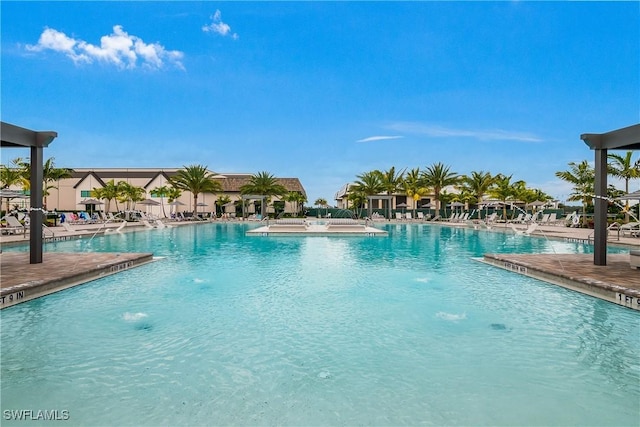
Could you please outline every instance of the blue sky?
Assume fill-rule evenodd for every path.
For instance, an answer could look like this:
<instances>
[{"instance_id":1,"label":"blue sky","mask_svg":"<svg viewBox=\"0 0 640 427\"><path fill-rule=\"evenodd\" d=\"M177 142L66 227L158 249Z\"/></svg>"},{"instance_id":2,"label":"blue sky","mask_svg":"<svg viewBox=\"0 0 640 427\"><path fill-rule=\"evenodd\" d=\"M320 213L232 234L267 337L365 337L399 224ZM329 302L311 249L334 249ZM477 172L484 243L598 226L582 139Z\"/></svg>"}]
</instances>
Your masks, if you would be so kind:
<instances>
[{"instance_id":1,"label":"blue sky","mask_svg":"<svg viewBox=\"0 0 640 427\"><path fill-rule=\"evenodd\" d=\"M375 169L426 167L440 161L459 174L481 171L509 174L564 201L571 189L554 176L570 162L593 158L579 134L604 132L637 123L640 119L640 3L634 2L158 2L15 2L1 1L2 121L37 130L55 130L60 135L44 153L60 167L178 167L200 163L219 173L267 171L279 177L299 177L311 203L321 196L331 202L336 191L359 174ZM5 149L2 162L29 153Z\"/></svg>"}]
</instances>

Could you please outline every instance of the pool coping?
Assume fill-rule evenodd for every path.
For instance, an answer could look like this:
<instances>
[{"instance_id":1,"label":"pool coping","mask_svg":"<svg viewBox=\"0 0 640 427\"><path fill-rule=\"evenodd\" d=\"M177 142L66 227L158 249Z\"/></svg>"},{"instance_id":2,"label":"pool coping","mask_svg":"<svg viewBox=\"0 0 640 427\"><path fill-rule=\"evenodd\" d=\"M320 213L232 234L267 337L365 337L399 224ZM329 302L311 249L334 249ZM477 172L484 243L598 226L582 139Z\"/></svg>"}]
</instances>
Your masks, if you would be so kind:
<instances>
[{"instance_id":1,"label":"pool coping","mask_svg":"<svg viewBox=\"0 0 640 427\"><path fill-rule=\"evenodd\" d=\"M614 303L640 312L640 290L613 283L601 278L595 278L587 272L567 271L549 267L535 261L540 260L541 254L484 254L482 258L473 258L477 261L518 274L533 278ZM609 254L609 264L629 265L628 254ZM591 262L593 256L578 254L562 254L575 260L583 257L587 262ZM630 268L628 272L632 275L638 274L640 277L640 270L636 271ZM553 254L553 258L561 258L561 255Z\"/></svg>"},{"instance_id":2,"label":"pool coping","mask_svg":"<svg viewBox=\"0 0 640 427\"><path fill-rule=\"evenodd\" d=\"M3 286L0 290L0 310L9 307L73 287L136 267L147 264L155 260L152 253L122 253L100 252L79 254L75 253L47 253L42 264L29 264L29 254L21 252L12 253L4 252L0 254L2 268L0 275L0 282ZM73 264L71 269L65 258L73 258ZM21 276L27 272L29 277Z\"/></svg>"}]
</instances>

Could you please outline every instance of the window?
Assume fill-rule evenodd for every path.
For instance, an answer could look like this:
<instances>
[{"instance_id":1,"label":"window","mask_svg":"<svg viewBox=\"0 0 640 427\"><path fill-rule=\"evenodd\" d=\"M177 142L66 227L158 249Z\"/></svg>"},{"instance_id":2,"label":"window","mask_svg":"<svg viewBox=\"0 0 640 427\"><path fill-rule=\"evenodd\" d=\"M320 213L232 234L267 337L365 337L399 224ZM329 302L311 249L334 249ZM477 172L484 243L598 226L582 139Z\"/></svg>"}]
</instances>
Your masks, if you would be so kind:
<instances>
[{"instance_id":1,"label":"window","mask_svg":"<svg viewBox=\"0 0 640 427\"><path fill-rule=\"evenodd\" d=\"M81 197L85 198L90 197L91 197L91 190L82 190L81 193Z\"/></svg>"}]
</instances>

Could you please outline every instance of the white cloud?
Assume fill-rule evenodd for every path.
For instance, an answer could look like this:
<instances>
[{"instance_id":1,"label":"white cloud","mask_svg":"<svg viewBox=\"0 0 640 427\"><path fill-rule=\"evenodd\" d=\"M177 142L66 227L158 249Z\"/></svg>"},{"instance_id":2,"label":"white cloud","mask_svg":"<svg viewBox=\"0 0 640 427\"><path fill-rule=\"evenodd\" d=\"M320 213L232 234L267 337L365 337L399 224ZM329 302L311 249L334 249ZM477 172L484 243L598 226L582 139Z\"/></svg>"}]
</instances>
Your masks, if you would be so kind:
<instances>
[{"instance_id":1,"label":"white cloud","mask_svg":"<svg viewBox=\"0 0 640 427\"><path fill-rule=\"evenodd\" d=\"M223 36L231 36L234 40L239 38L237 33L231 33L231 28L227 23L222 22L221 18L221 14L220 10L216 10L216 12L211 17L211 23L202 27L203 32L213 32Z\"/></svg>"},{"instance_id":2,"label":"white cloud","mask_svg":"<svg viewBox=\"0 0 640 427\"><path fill-rule=\"evenodd\" d=\"M369 142L383 140L389 140L405 138L402 136L372 136L356 141L357 142Z\"/></svg>"},{"instance_id":3,"label":"white cloud","mask_svg":"<svg viewBox=\"0 0 640 427\"><path fill-rule=\"evenodd\" d=\"M164 67L167 63L177 67L183 69L181 61L184 55L181 51L168 51L159 43L147 44L140 38L129 34L123 30L122 26L116 24L113 28L113 33L101 37L99 46L69 37L65 34L54 29L46 28L41 35L36 45L27 45L25 49L35 52L49 50L62 53L77 63L91 63L99 61L115 65L119 68L135 68L139 65L148 68L159 69Z\"/></svg>"},{"instance_id":4,"label":"white cloud","mask_svg":"<svg viewBox=\"0 0 640 427\"><path fill-rule=\"evenodd\" d=\"M426 124L415 122L397 122L386 127L396 131L426 135L432 137L463 137L481 140L512 140L526 142L541 142L542 139L531 133L507 131L499 129L489 130L454 129L436 125Z\"/></svg>"}]
</instances>

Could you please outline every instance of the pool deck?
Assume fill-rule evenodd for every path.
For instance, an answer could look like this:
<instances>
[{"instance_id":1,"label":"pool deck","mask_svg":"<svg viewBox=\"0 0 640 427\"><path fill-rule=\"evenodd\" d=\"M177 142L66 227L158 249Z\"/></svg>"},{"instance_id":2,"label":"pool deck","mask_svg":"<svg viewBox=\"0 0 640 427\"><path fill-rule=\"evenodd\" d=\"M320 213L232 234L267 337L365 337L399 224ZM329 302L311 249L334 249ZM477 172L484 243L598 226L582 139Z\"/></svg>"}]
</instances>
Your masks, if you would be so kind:
<instances>
[{"instance_id":1,"label":"pool deck","mask_svg":"<svg viewBox=\"0 0 640 427\"><path fill-rule=\"evenodd\" d=\"M42 264L29 264L29 252L5 252L0 254L0 308L4 308L147 263L153 261L153 253L64 253L44 252ZM482 262L520 274L532 277L577 291L640 311L640 269L631 269L628 254L608 254L606 266L593 266L593 255L581 254L484 254ZM553 226L541 226L530 236L519 236L519 238L547 238L582 243L589 243L593 230ZM49 240L66 240L86 238L96 234L104 233L104 227L94 223L70 232L60 227L51 227L53 234ZM631 249L640 249L640 237L624 237L616 235L610 236L609 244ZM28 244L28 235L0 235L0 242L3 246ZM479 227L478 232L499 232L515 234L507 224L495 224L489 229ZM169 224L176 226L197 226L208 222L187 221ZM465 224L441 222L428 223L435 226L465 227ZM145 229L143 225L128 225L123 232ZM403 221L387 221L379 224L420 223Z\"/></svg>"}]
</instances>

